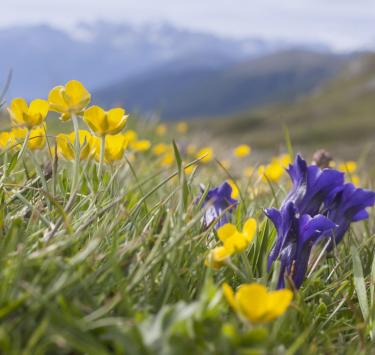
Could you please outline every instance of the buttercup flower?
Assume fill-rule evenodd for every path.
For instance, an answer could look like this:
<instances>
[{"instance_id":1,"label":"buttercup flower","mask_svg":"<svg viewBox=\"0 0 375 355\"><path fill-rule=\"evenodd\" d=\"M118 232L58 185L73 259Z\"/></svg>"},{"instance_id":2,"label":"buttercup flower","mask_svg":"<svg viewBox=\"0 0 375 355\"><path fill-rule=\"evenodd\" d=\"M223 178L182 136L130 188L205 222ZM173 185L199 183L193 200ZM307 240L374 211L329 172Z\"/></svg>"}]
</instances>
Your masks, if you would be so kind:
<instances>
[{"instance_id":1,"label":"buttercup flower","mask_svg":"<svg viewBox=\"0 0 375 355\"><path fill-rule=\"evenodd\" d=\"M62 155L65 159L70 160L75 160L75 151L74 147L75 137L75 132L73 132L69 134L59 134L56 136L57 150L58 154ZM93 138L89 132L85 130L79 130L80 155L80 161L89 158L92 154L94 149L93 142Z\"/></svg>"},{"instance_id":2,"label":"buttercup flower","mask_svg":"<svg viewBox=\"0 0 375 355\"><path fill-rule=\"evenodd\" d=\"M237 200L232 198L232 188L228 182L224 182L223 184L215 188L209 190L203 202L202 207L207 208L205 212L203 220L206 227L207 227L212 223L217 220L216 226L214 227L218 228L224 224L228 223L228 217L236 206L238 202Z\"/></svg>"},{"instance_id":3,"label":"buttercup flower","mask_svg":"<svg viewBox=\"0 0 375 355\"><path fill-rule=\"evenodd\" d=\"M349 161L341 163L338 166L338 170L343 172L352 173L356 172L357 170L357 163L354 161Z\"/></svg>"},{"instance_id":4,"label":"buttercup flower","mask_svg":"<svg viewBox=\"0 0 375 355\"><path fill-rule=\"evenodd\" d=\"M137 140L138 138L138 134L133 130L126 130L123 134L126 140L130 143L131 143Z\"/></svg>"},{"instance_id":5,"label":"buttercup flower","mask_svg":"<svg viewBox=\"0 0 375 355\"><path fill-rule=\"evenodd\" d=\"M120 133L125 126L129 115L125 115L125 110L121 108L114 108L108 111L104 111L101 107L94 105L87 109L84 113L83 118L90 128L97 136L101 137L107 135L114 135Z\"/></svg>"},{"instance_id":6,"label":"buttercup flower","mask_svg":"<svg viewBox=\"0 0 375 355\"><path fill-rule=\"evenodd\" d=\"M49 94L48 99L50 105L50 109L61 114L60 120L66 121L70 119L72 114L80 114L87 106L90 102L91 98L91 95L83 85L83 84L76 80L71 80L64 86L57 86L52 89Z\"/></svg>"},{"instance_id":7,"label":"buttercup flower","mask_svg":"<svg viewBox=\"0 0 375 355\"><path fill-rule=\"evenodd\" d=\"M241 158L248 156L251 152L251 150L250 146L246 145L247 144L243 144L238 146L234 149L233 153L236 157Z\"/></svg>"},{"instance_id":8,"label":"buttercup flower","mask_svg":"<svg viewBox=\"0 0 375 355\"><path fill-rule=\"evenodd\" d=\"M46 144L45 127L46 126L41 126L43 127L38 127L30 130L30 135L27 144L28 149L32 151L37 150L43 149ZM14 128L11 132L14 138L14 141L18 141L19 142L24 140L27 134L27 129L18 128Z\"/></svg>"},{"instance_id":9,"label":"buttercup flower","mask_svg":"<svg viewBox=\"0 0 375 355\"><path fill-rule=\"evenodd\" d=\"M203 147L196 155L197 159L202 158L201 161L201 162L206 163L210 162L213 158L214 152L213 154L213 149L210 147Z\"/></svg>"},{"instance_id":10,"label":"buttercup flower","mask_svg":"<svg viewBox=\"0 0 375 355\"><path fill-rule=\"evenodd\" d=\"M9 148L13 145L15 144L14 139L14 137L11 132L5 131L1 132L0 133L0 148L1 150L5 150Z\"/></svg>"},{"instance_id":11,"label":"buttercup flower","mask_svg":"<svg viewBox=\"0 0 375 355\"><path fill-rule=\"evenodd\" d=\"M276 291L268 291L266 287L260 284L255 283L249 284L244 284L239 287L235 294L233 290L227 283L223 283L223 292L226 299L229 304L238 315L254 324L269 322L284 314L291 302L294 294L288 289L284 289Z\"/></svg>"},{"instance_id":12,"label":"buttercup flower","mask_svg":"<svg viewBox=\"0 0 375 355\"><path fill-rule=\"evenodd\" d=\"M16 127L25 127L28 129L41 125L45 119L48 113L49 108L49 104L46 100L38 99L31 101L29 106L24 98L17 98L12 100L11 104L8 108L8 112L10 113L12 124Z\"/></svg>"},{"instance_id":13,"label":"buttercup flower","mask_svg":"<svg viewBox=\"0 0 375 355\"><path fill-rule=\"evenodd\" d=\"M233 199L237 199L239 195L239 191L237 186L233 180L228 180L228 182L232 189L232 193L231 196Z\"/></svg>"},{"instance_id":14,"label":"buttercup flower","mask_svg":"<svg viewBox=\"0 0 375 355\"><path fill-rule=\"evenodd\" d=\"M237 230L236 226L229 223L224 225L217 230L217 234L223 245L215 248L210 252L206 260L206 266L209 266L215 269L217 269L222 266L226 259L227 259L235 253L244 251L253 239L256 231L256 220L252 218L246 221L241 232Z\"/></svg>"},{"instance_id":15,"label":"buttercup flower","mask_svg":"<svg viewBox=\"0 0 375 355\"><path fill-rule=\"evenodd\" d=\"M109 135L106 137L106 141L104 153L104 162L109 163L122 159L125 151L127 147L128 143L124 135L122 134L118 134L116 135ZM94 138L95 153L95 157L98 162L100 159L100 141L98 138Z\"/></svg>"},{"instance_id":16,"label":"buttercup flower","mask_svg":"<svg viewBox=\"0 0 375 355\"><path fill-rule=\"evenodd\" d=\"M138 152L143 152L149 150L151 146L151 142L148 140L138 140L130 143L130 147L133 151Z\"/></svg>"},{"instance_id":17,"label":"buttercup flower","mask_svg":"<svg viewBox=\"0 0 375 355\"><path fill-rule=\"evenodd\" d=\"M157 156L163 155L171 150L171 147L168 145L164 143L159 143L154 146L152 150L153 154L155 154Z\"/></svg>"}]
</instances>

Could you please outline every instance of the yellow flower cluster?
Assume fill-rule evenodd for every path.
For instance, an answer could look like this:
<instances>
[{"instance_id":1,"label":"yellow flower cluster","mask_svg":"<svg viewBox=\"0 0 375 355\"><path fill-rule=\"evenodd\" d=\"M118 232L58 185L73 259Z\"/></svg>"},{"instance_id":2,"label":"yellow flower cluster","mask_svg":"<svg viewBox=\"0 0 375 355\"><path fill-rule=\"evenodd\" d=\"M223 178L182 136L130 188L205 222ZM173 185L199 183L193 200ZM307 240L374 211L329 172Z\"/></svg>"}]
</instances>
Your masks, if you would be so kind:
<instances>
[{"instance_id":1,"label":"yellow flower cluster","mask_svg":"<svg viewBox=\"0 0 375 355\"><path fill-rule=\"evenodd\" d=\"M66 85L54 87L50 92L47 100L38 99L31 101L29 105L24 98L14 98L8 108L13 129L9 131L0 132L0 149L20 148L23 141L29 150L43 149L46 144L46 127L45 120L50 110L59 113L61 121L67 121L76 117L81 117L92 133L86 130L80 130L67 134L59 134L56 136L57 154L68 160L75 160L75 139L79 137L80 160L94 158L99 161L102 154L104 162L109 163L121 159L128 144L134 152L143 152L150 149L151 143L147 140L139 140L136 132L130 130L121 134L127 122L128 116L123 108L114 108L107 111L96 105L87 108L91 100L91 96L87 89L79 81L71 80Z\"/></svg>"},{"instance_id":2,"label":"yellow flower cluster","mask_svg":"<svg viewBox=\"0 0 375 355\"><path fill-rule=\"evenodd\" d=\"M206 265L214 269L219 269L225 262L229 257L236 253L244 251L253 239L256 231L256 219L250 218L244 224L242 232L238 231L235 225L228 223L224 225L217 230L217 234L219 238L223 245L215 248L210 252L206 260Z\"/></svg>"},{"instance_id":3,"label":"yellow flower cluster","mask_svg":"<svg viewBox=\"0 0 375 355\"><path fill-rule=\"evenodd\" d=\"M349 179L355 186L359 186L360 184L360 179L358 173L358 167L356 162L354 161L345 161L347 162L343 162L338 165L338 170L348 174L349 178Z\"/></svg>"}]
</instances>

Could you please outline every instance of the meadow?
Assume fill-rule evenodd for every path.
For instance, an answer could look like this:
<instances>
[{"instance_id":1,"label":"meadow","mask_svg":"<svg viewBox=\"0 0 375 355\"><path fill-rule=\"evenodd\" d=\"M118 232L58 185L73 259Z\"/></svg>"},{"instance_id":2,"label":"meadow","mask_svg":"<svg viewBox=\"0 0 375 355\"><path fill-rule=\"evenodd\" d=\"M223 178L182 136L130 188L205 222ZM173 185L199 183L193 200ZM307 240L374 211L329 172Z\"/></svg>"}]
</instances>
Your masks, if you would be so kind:
<instances>
[{"instance_id":1,"label":"meadow","mask_svg":"<svg viewBox=\"0 0 375 355\"><path fill-rule=\"evenodd\" d=\"M373 353L375 337L375 266L374 213L375 194L371 190L373 179L366 161L348 161L338 155L334 161L324 152L303 158L293 150L293 139L285 128L284 146L274 148L274 156L266 156L240 141L229 148L216 148L210 141L194 138L187 122L165 124L136 117L119 108L106 111L95 105L90 94L80 82L72 81L47 93L48 100L37 99L29 103L22 99L16 99L0 107L9 124L0 134L0 353L7 354L327 354Z\"/></svg>"}]
</instances>

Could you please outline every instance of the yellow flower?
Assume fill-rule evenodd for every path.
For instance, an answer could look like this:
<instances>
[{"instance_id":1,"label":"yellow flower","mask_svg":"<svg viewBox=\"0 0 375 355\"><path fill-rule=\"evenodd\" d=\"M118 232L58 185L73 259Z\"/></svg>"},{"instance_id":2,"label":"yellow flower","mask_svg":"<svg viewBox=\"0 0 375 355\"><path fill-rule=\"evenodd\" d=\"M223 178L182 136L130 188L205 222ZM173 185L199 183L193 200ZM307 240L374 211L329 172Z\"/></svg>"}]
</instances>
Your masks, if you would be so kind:
<instances>
[{"instance_id":1,"label":"yellow flower","mask_svg":"<svg viewBox=\"0 0 375 355\"><path fill-rule=\"evenodd\" d=\"M287 168L291 163L292 162L291 158L289 154L282 154L276 159L283 168Z\"/></svg>"},{"instance_id":2,"label":"yellow flower","mask_svg":"<svg viewBox=\"0 0 375 355\"><path fill-rule=\"evenodd\" d=\"M121 108L114 108L108 111L104 111L100 106L94 105L89 108L84 112L83 119L95 134L100 137L107 135L115 135L119 133L125 126L129 115L125 115L125 110Z\"/></svg>"},{"instance_id":3,"label":"yellow flower","mask_svg":"<svg viewBox=\"0 0 375 355\"><path fill-rule=\"evenodd\" d=\"M153 154L156 154L154 155L158 156L162 155L166 153L170 150L170 146L166 144L162 143L159 143L154 146L152 150Z\"/></svg>"},{"instance_id":4,"label":"yellow flower","mask_svg":"<svg viewBox=\"0 0 375 355\"><path fill-rule=\"evenodd\" d=\"M243 144L236 147L233 152L236 157L241 158L248 156L251 152L251 150L250 146L246 145L247 144Z\"/></svg>"},{"instance_id":5,"label":"yellow flower","mask_svg":"<svg viewBox=\"0 0 375 355\"><path fill-rule=\"evenodd\" d=\"M164 124L159 124L156 128L156 134L160 136L162 136L166 133L167 129L167 126Z\"/></svg>"},{"instance_id":6,"label":"yellow flower","mask_svg":"<svg viewBox=\"0 0 375 355\"><path fill-rule=\"evenodd\" d=\"M354 161L349 161L341 163L338 166L338 170L343 171L341 172L346 172L350 174L356 172L357 170L357 163Z\"/></svg>"},{"instance_id":7,"label":"yellow flower","mask_svg":"<svg viewBox=\"0 0 375 355\"><path fill-rule=\"evenodd\" d=\"M186 122L182 121L183 122L179 122L176 127L177 132L181 134L186 134L188 130L188 124Z\"/></svg>"},{"instance_id":8,"label":"yellow flower","mask_svg":"<svg viewBox=\"0 0 375 355\"><path fill-rule=\"evenodd\" d=\"M360 185L360 178L357 174L353 174L350 178L350 181L357 187L361 186Z\"/></svg>"},{"instance_id":9,"label":"yellow flower","mask_svg":"<svg viewBox=\"0 0 375 355\"><path fill-rule=\"evenodd\" d=\"M38 150L43 149L46 143L45 128L45 126L41 126L43 127L38 127L30 130L30 135L27 144L28 149L33 151L34 150ZM19 142L24 140L27 134L27 129L18 128L14 128L11 132L13 136L14 140Z\"/></svg>"},{"instance_id":10,"label":"yellow flower","mask_svg":"<svg viewBox=\"0 0 375 355\"><path fill-rule=\"evenodd\" d=\"M263 165L259 166L258 171L258 175L265 181L269 180L270 181L274 182L278 182L283 175L284 173L284 169L277 159L273 159L270 164L266 165L267 166Z\"/></svg>"},{"instance_id":11,"label":"yellow flower","mask_svg":"<svg viewBox=\"0 0 375 355\"><path fill-rule=\"evenodd\" d=\"M270 322L285 313L291 302L294 294L288 289L283 289L275 291L268 291L266 287L260 284L254 283L241 285L235 294L233 290L227 283L223 283L223 292L226 299L229 304L238 315L254 324Z\"/></svg>"},{"instance_id":12,"label":"yellow flower","mask_svg":"<svg viewBox=\"0 0 375 355\"><path fill-rule=\"evenodd\" d=\"M16 144L15 137L13 132L3 131L4 132L0 132L0 149L4 150L9 148L15 145Z\"/></svg>"},{"instance_id":13,"label":"yellow flower","mask_svg":"<svg viewBox=\"0 0 375 355\"><path fill-rule=\"evenodd\" d=\"M133 130L128 130L124 133L123 134L126 140L130 143L131 143L137 140L138 138L138 134Z\"/></svg>"},{"instance_id":14,"label":"yellow flower","mask_svg":"<svg viewBox=\"0 0 375 355\"><path fill-rule=\"evenodd\" d=\"M130 147L133 151L138 152L143 152L149 150L151 146L151 142L148 140L138 140L130 143Z\"/></svg>"},{"instance_id":15,"label":"yellow flower","mask_svg":"<svg viewBox=\"0 0 375 355\"><path fill-rule=\"evenodd\" d=\"M60 120L66 121L70 119L72 114L80 114L84 109L90 102L91 98L90 94L81 82L75 80L71 80L64 86L57 86L52 89L49 94L48 99L50 105L50 109L61 114Z\"/></svg>"},{"instance_id":16,"label":"yellow flower","mask_svg":"<svg viewBox=\"0 0 375 355\"><path fill-rule=\"evenodd\" d=\"M70 160L74 160L75 156L75 150L74 146L75 142L75 132L68 134L59 134L56 136L57 150L58 154L62 155L65 159ZM93 142L93 138L89 132L85 130L79 130L80 155L80 161L89 158L92 154L94 149Z\"/></svg>"},{"instance_id":17,"label":"yellow flower","mask_svg":"<svg viewBox=\"0 0 375 355\"><path fill-rule=\"evenodd\" d=\"M12 124L17 127L26 127L29 129L41 125L45 119L48 113L49 108L49 104L46 100L38 99L31 101L29 106L24 98L14 98L8 108L8 112L10 113Z\"/></svg>"},{"instance_id":18,"label":"yellow flower","mask_svg":"<svg viewBox=\"0 0 375 355\"><path fill-rule=\"evenodd\" d=\"M228 179L228 182L232 189L231 197L234 199L237 199L239 195L239 191L237 186L234 181L230 179L229 181Z\"/></svg>"},{"instance_id":19,"label":"yellow flower","mask_svg":"<svg viewBox=\"0 0 375 355\"><path fill-rule=\"evenodd\" d=\"M201 161L201 162L206 163L210 162L213 158L214 152L213 154L213 149L210 147L205 147L200 150L199 151L196 156L198 159L202 158Z\"/></svg>"},{"instance_id":20,"label":"yellow flower","mask_svg":"<svg viewBox=\"0 0 375 355\"><path fill-rule=\"evenodd\" d=\"M194 170L194 166L193 165L186 167L184 170L185 174L190 175Z\"/></svg>"},{"instance_id":21,"label":"yellow flower","mask_svg":"<svg viewBox=\"0 0 375 355\"><path fill-rule=\"evenodd\" d=\"M250 217L245 223L242 232L238 231L235 225L229 223L224 225L217 230L217 234L223 245L215 248L211 250L205 262L205 265L213 268L217 269L222 266L227 259L235 253L244 251L253 239L256 231L256 220Z\"/></svg>"},{"instance_id":22,"label":"yellow flower","mask_svg":"<svg viewBox=\"0 0 375 355\"><path fill-rule=\"evenodd\" d=\"M107 135L106 137L104 155L104 162L109 163L115 161L121 160L127 147L128 142L123 134L118 134L116 135ZM94 137L95 155L95 159L100 162L100 157L101 143L100 139Z\"/></svg>"},{"instance_id":23,"label":"yellow flower","mask_svg":"<svg viewBox=\"0 0 375 355\"><path fill-rule=\"evenodd\" d=\"M173 152L168 152L170 153L165 154L162 159L160 164L164 167L167 167L172 165L174 161L174 156Z\"/></svg>"}]
</instances>

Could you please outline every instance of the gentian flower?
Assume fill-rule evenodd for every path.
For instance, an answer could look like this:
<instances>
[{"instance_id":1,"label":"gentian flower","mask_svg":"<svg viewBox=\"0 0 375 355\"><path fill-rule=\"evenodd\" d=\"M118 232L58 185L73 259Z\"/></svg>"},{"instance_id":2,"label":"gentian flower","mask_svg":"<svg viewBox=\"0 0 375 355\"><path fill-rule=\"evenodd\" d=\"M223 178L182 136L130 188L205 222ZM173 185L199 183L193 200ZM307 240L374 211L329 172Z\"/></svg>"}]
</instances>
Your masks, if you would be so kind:
<instances>
[{"instance_id":1,"label":"gentian flower","mask_svg":"<svg viewBox=\"0 0 375 355\"><path fill-rule=\"evenodd\" d=\"M330 243L329 250L330 250L341 241L349 227L351 222L354 222L367 219L369 216L366 208L375 205L375 192L355 187L352 183L347 183L346 185L340 186L331 192L331 193L324 202L325 212L328 218L338 225L338 227L334 233L334 243Z\"/></svg>"},{"instance_id":2,"label":"gentian flower","mask_svg":"<svg viewBox=\"0 0 375 355\"><path fill-rule=\"evenodd\" d=\"M283 203L284 206L289 202L293 202L301 215L306 214L314 215L318 213L323 202L331 191L344 183L344 175L343 173L333 169L321 169L315 165L308 166L305 160L302 159L298 154L294 163L295 164L290 165L287 171L292 181L293 185L292 189L287 196Z\"/></svg>"},{"instance_id":3,"label":"gentian flower","mask_svg":"<svg viewBox=\"0 0 375 355\"><path fill-rule=\"evenodd\" d=\"M323 215L319 214L312 217L307 214L300 216L293 202L289 202L280 211L276 209L270 209L265 211L266 215L270 218L277 230L277 237L276 242L269 256L268 267L270 267L273 261L279 256L281 264L280 270L280 274L277 286L279 289L285 287L285 275L288 275L293 281L295 286L299 288L303 282L312 248L318 239L327 232L331 232L336 226L336 224Z\"/></svg>"},{"instance_id":4,"label":"gentian flower","mask_svg":"<svg viewBox=\"0 0 375 355\"><path fill-rule=\"evenodd\" d=\"M289 289L285 289L274 291L268 291L266 287L263 285L255 283L240 285L235 294L231 287L226 282L223 285L223 292L226 299L229 304L238 315L254 324L270 322L285 313L291 302L294 294Z\"/></svg>"},{"instance_id":5,"label":"gentian flower","mask_svg":"<svg viewBox=\"0 0 375 355\"><path fill-rule=\"evenodd\" d=\"M224 183L217 187L209 190L203 202L202 207L207 208L203 217L204 225L207 227L217 220L216 226L214 227L218 228L228 223L228 217L232 212L238 201L232 197L232 188L228 182L224 182Z\"/></svg>"},{"instance_id":6,"label":"gentian flower","mask_svg":"<svg viewBox=\"0 0 375 355\"><path fill-rule=\"evenodd\" d=\"M274 209L265 210L266 215L270 218L277 230L277 237L269 256L268 269L279 256L281 265L278 288L285 287L284 275L288 275L293 281L297 288L301 286L306 272L312 247L321 239L334 237L335 244L339 244L351 224L349 223L369 218L365 209L375 204L375 193L367 190L357 189L352 183L344 184L344 174L334 169L321 169L315 165L308 166L301 157L297 156L294 164L289 166L288 171L293 183L293 187L282 204L280 210ZM329 250L334 246L331 242Z\"/></svg>"}]
</instances>

